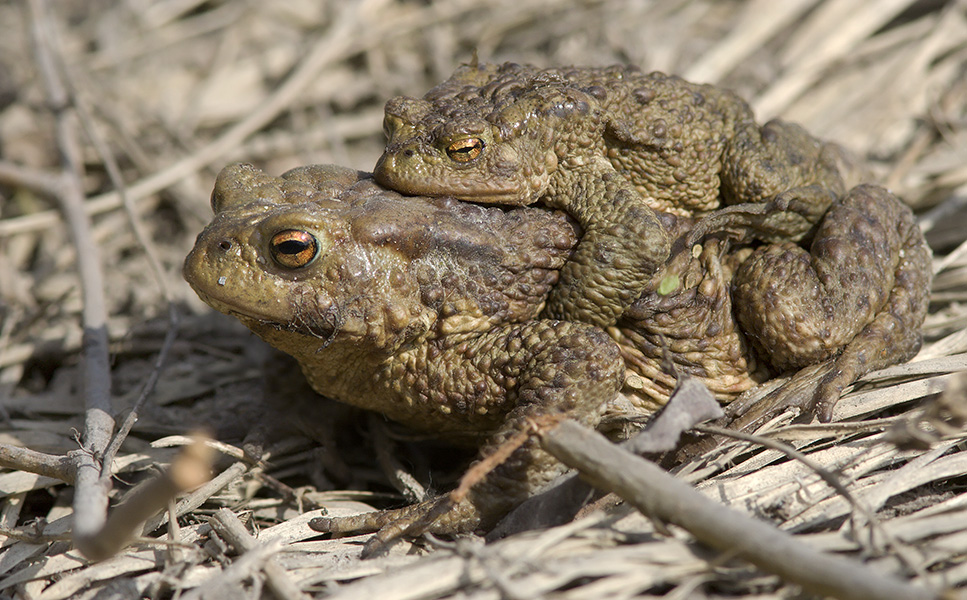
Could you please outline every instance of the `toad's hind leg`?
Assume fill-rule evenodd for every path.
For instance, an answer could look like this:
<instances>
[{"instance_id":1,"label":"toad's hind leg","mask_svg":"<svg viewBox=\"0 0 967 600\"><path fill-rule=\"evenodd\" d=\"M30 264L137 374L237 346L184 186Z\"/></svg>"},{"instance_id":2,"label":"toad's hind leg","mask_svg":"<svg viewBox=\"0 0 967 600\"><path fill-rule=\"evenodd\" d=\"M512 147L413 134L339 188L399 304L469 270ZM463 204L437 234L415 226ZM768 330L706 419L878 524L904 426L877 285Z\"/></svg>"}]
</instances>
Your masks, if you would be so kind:
<instances>
[{"instance_id":1,"label":"toad's hind leg","mask_svg":"<svg viewBox=\"0 0 967 600\"><path fill-rule=\"evenodd\" d=\"M843 199L833 204L820 226L809 251L791 243L766 245L758 249L740 268L733 283L733 296L739 322L762 356L778 370L789 371L830 360L832 368L821 378L817 391L807 402L822 420L830 420L833 407L845 387L867 372L911 358L921 344L920 327L926 314L931 273L930 252L910 210L887 190L870 184L853 188Z\"/></svg>"}]
</instances>

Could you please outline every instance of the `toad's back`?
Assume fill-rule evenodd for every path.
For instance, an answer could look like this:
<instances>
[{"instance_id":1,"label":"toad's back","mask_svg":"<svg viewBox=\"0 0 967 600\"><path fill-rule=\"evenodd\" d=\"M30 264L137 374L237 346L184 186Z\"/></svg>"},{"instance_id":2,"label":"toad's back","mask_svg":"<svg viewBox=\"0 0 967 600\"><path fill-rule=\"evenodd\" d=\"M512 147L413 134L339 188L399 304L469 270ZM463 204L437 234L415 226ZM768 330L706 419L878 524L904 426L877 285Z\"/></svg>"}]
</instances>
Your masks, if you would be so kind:
<instances>
[{"instance_id":1,"label":"toad's back","mask_svg":"<svg viewBox=\"0 0 967 600\"><path fill-rule=\"evenodd\" d=\"M720 175L726 146L737 124L754 125L753 112L743 100L728 90L691 82L659 72L644 73L636 67L627 65L541 69L533 66L508 63L497 65L469 65L459 68L450 79L429 91L423 99L431 103L441 121L466 119L468 115L480 115L503 130L505 139L518 135L522 127L539 127L542 121L555 130L557 154L563 158L589 152L606 158L659 210L690 215L715 208L719 202ZM599 114L590 119L579 106L573 119L566 117L574 108L573 89L580 89ZM567 97L557 90L564 85L571 89Z\"/></svg>"}]
</instances>

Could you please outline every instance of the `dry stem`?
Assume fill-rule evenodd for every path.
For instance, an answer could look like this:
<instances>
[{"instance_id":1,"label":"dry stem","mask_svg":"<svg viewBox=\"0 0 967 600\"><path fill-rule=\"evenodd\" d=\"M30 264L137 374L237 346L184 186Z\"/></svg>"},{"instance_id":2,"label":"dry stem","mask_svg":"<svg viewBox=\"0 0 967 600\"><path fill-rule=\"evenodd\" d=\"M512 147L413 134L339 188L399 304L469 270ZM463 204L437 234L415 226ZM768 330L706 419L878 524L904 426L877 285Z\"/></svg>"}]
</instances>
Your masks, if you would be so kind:
<instances>
[{"instance_id":1,"label":"dry stem","mask_svg":"<svg viewBox=\"0 0 967 600\"><path fill-rule=\"evenodd\" d=\"M767 571L800 585L810 593L844 599L914 600L939 598L938 594L872 570L861 563L845 557L834 557L818 552L787 534L770 525L728 508L708 498L653 464L610 443L602 436L570 420L541 434L544 448L566 464L579 470L581 475L600 489L616 493L648 516L680 526L704 543L723 552L734 553Z\"/></svg>"},{"instance_id":2,"label":"dry stem","mask_svg":"<svg viewBox=\"0 0 967 600\"><path fill-rule=\"evenodd\" d=\"M82 385L86 409L82 448L72 454L76 464L74 511L74 535L79 545L93 539L104 524L108 501L108 489L101 478L102 465L100 460L109 443L114 426L113 410L111 405L106 303L98 249L92 237L89 219L85 211L82 175L83 162L76 134L76 117L57 67L58 46L51 13L45 0L30 0L32 30L37 60L42 74L51 108L56 113L56 132L62 163L57 196L75 246L83 298L82 320L83 324Z\"/></svg>"},{"instance_id":3,"label":"dry stem","mask_svg":"<svg viewBox=\"0 0 967 600\"><path fill-rule=\"evenodd\" d=\"M58 479L67 483L73 483L75 476L74 461L68 457L51 455L20 447L0 443L0 467L16 469Z\"/></svg>"}]
</instances>

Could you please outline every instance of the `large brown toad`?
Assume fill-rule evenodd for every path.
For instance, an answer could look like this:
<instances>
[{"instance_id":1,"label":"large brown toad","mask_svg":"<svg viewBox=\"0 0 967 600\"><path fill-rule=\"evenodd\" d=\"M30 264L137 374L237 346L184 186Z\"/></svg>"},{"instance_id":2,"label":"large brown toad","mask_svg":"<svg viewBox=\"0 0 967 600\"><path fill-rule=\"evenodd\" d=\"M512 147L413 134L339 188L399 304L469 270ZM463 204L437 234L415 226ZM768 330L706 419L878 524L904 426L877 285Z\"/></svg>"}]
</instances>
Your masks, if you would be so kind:
<instances>
[{"instance_id":1,"label":"large brown toad","mask_svg":"<svg viewBox=\"0 0 967 600\"><path fill-rule=\"evenodd\" d=\"M378 183L406 194L450 196L474 202L513 205L543 204L568 211L583 227L582 239L561 273L561 281L549 295L546 315L555 318L573 318L603 326L612 325L640 295L651 275L667 260L672 239L655 212L700 216L725 204L758 204L769 214L755 222L757 239L799 239L820 219L832 201L846 191L837 166L841 149L814 139L798 126L777 120L758 126L748 105L731 92L656 72L647 74L629 66L542 69L514 64L474 64L461 66L451 78L430 90L423 98L395 97L386 103L384 127L388 143L373 172Z\"/></svg>"},{"instance_id":2,"label":"large brown toad","mask_svg":"<svg viewBox=\"0 0 967 600\"><path fill-rule=\"evenodd\" d=\"M728 237L708 236L702 245L685 245L689 221L666 215L662 224L672 235L671 256L643 286L645 290L609 334L588 324L539 318L548 294L578 241L578 229L564 214L536 208L500 209L440 198L408 198L380 187L364 174L331 166L304 167L274 179L245 164L223 169L212 196L215 219L200 235L184 266L185 277L204 301L241 321L269 343L296 358L314 390L340 401L383 413L393 420L452 440L479 444L484 456L542 415L565 415L594 426L629 374L635 375L641 408L666 400L674 382L659 366L664 345L681 371L700 377L724 401L774 373L825 361L834 367L835 387L879 366L906 359L918 347L929 275L929 253L908 209L882 188L860 185L832 206L808 252L794 244L732 249ZM562 470L532 439L517 450L432 528L443 533L486 527ZM328 522L331 530L375 529L426 507Z\"/></svg>"}]
</instances>

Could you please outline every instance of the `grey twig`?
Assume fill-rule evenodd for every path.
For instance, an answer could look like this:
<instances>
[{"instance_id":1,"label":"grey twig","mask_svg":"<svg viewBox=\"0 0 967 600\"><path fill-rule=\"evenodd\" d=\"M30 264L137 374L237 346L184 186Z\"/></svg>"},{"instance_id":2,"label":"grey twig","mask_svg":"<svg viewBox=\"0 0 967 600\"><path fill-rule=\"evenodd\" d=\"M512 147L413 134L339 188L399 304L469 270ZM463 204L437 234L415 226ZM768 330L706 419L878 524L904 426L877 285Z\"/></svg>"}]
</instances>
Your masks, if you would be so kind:
<instances>
[{"instance_id":1,"label":"grey twig","mask_svg":"<svg viewBox=\"0 0 967 600\"><path fill-rule=\"evenodd\" d=\"M25 471L61 480L67 483L73 483L75 475L73 460L69 457L52 455L20 447L0 443L0 467L8 468Z\"/></svg>"},{"instance_id":2,"label":"grey twig","mask_svg":"<svg viewBox=\"0 0 967 600\"><path fill-rule=\"evenodd\" d=\"M726 507L703 495L684 482L670 475L652 463L610 443L602 436L569 420L542 432L542 447L566 464L579 470L582 476L600 489L614 492L649 516L680 526L710 547L742 557L762 569L799 585L810 594L853 600L876 598L880 600L916 600L939 599L939 593L904 582L844 556L832 556L819 552L768 524Z\"/></svg>"},{"instance_id":3,"label":"grey twig","mask_svg":"<svg viewBox=\"0 0 967 600\"><path fill-rule=\"evenodd\" d=\"M76 134L76 116L57 66L58 45L52 15L46 0L30 0L31 26L37 60L46 89L48 100L56 116L56 137L61 156L62 169L56 195L75 246L83 298L82 324L83 328L81 387L86 406L82 448L72 453L76 467L74 507L74 537L80 547L92 539L104 525L108 501L107 490L100 478L101 470L100 460L109 443L114 424L110 393L110 378L106 307L99 253L91 232L90 222L84 206L81 153Z\"/></svg>"}]
</instances>

